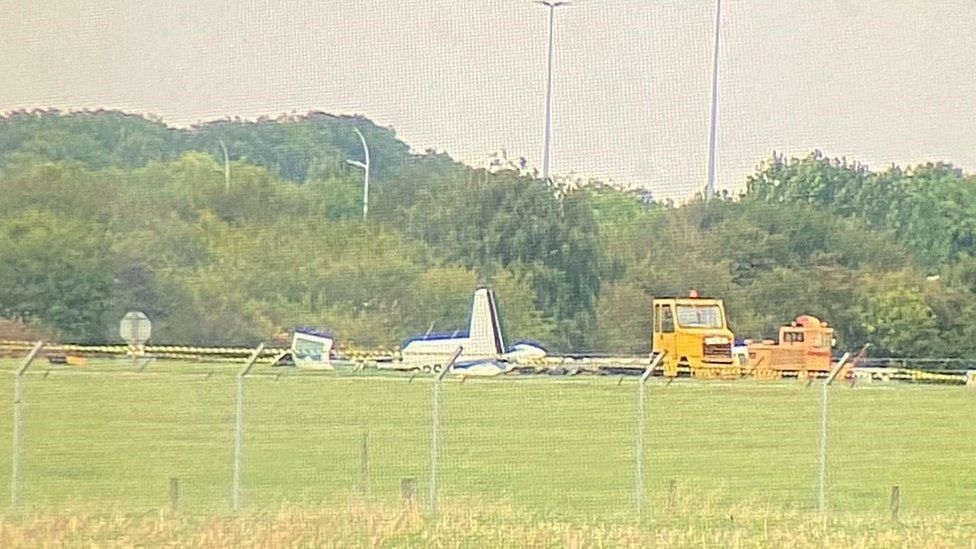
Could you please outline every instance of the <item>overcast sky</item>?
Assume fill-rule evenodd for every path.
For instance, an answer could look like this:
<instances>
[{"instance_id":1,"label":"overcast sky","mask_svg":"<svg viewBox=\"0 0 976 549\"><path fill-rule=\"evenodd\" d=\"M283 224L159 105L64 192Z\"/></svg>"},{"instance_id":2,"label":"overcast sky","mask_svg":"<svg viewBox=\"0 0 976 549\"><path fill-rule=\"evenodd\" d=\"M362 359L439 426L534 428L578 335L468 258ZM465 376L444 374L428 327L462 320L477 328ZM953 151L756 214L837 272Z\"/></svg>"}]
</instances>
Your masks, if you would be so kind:
<instances>
[{"instance_id":1,"label":"overcast sky","mask_svg":"<svg viewBox=\"0 0 976 549\"><path fill-rule=\"evenodd\" d=\"M544 122L547 11L529 0L280 0L271 1L127 0L0 0L0 110L54 106L65 108L100 107L161 115L169 124L182 125L228 115L246 117L311 110L364 115L395 131L417 151L434 147L474 166L484 166L491 152L502 148L540 168ZM756 164L775 150L801 156L815 148L880 167L942 159L976 171L976 0L724 0L719 87L718 188L741 188ZM557 12L551 171L645 185L659 197L685 198L705 183L714 0L579 0Z\"/></svg>"}]
</instances>

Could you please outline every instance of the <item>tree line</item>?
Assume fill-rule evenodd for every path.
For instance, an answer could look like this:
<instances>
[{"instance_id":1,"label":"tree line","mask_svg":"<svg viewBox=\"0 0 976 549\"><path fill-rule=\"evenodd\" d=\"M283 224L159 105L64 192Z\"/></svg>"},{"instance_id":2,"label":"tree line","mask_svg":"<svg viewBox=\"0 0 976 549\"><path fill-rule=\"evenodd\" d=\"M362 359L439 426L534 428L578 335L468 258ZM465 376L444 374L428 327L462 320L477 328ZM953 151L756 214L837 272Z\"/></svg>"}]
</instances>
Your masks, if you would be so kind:
<instances>
[{"instance_id":1,"label":"tree line","mask_svg":"<svg viewBox=\"0 0 976 549\"><path fill-rule=\"evenodd\" d=\"M879 353L895 356L973 356L976 284L971 193L976 179L945 163L872 172L864 165L812 155L790 159L774 155L749 178L742 196L697 197L679 206L592 181L555 186L511 161L475 169L434 150L415 154L393 131L361 118L312 113L251 121L228 119L177 129L153 118L109 111L71 112L41 110L10 113L0 120L0 317L5 323L79 342L114 341L119 318L128 310L143 310L154 322L154 342L249 345L296 326L315 326L335 333L342 345L395 346L410 334L465 328L472 288L481 283L495 287L507 339L538 339L556 351L648 353L652 297L687 294L691 289L724 299L738 337L765 337L800 313L820 316L837 328L840 349L854 349L870 341ZM362 171L345 163L363 155L355 127L367 137L373 164L369 218L362 219ZM230 159L230 179L225 180L223 147Z\"/></svg>"}]
</instances>

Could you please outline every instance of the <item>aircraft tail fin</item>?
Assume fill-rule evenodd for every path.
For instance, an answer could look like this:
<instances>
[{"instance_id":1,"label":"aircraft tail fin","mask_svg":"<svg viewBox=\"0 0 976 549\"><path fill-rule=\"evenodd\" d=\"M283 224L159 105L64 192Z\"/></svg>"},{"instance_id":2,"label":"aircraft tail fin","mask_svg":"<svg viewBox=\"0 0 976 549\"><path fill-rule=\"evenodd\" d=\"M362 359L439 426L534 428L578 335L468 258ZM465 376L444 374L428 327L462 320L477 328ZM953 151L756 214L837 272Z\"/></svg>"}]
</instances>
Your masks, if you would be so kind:
<instances>
[{"instance_id":1,"label":"aircraft tail fin","mask_svg":"<svg viewBox=\"0 0 976 549\"><path fill-rule=\"evenodd\" d=\"M468 334L471 354L500 355L505 352L498 316L496 300L493 290L483 287L477 289L474 295ZM470 349L465 349L466 355Z\"/></svg>"}]
</instances>

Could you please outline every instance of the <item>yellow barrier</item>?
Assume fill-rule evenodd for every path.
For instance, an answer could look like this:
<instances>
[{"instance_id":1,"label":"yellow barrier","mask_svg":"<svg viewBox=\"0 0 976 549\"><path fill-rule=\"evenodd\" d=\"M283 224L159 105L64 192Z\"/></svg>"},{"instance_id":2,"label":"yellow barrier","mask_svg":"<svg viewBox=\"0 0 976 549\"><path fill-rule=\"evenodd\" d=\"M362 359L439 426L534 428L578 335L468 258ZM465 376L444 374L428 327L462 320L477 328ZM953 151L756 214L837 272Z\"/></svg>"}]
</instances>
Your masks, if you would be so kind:
<instances>
[{"instance_id":1,"label":"yellow barrier","mask_svg":"<svg viewBox=\"0 0 976 549\"><path fill-rule=\"evenodd\" d=\"M83 365L85 356L150 356L158 358L210 361L237 361L249 356L256 350L251 347L217 347L174 345L148 345L138 347L124 344L106 345L53 344L46 344L42 353L72 355L73 365ZM518 359L518 365L538 368L555 367L586 367L595 371L606 368L647 365L650 359L643 357L622 357L546 356L544 357ZM873 378L932 383L976 384L976 371L961 375L900 368L884 369L882 373L865 368L865 372ZM745 371L739 368L690 368L684 366L673 370L665 369L663 373L667 378L682 374L704 379L729 379L744 376L759 379L779 379L784 373L765 369ZM372 361L396 361L401 358L400 351L388 348L366 349L353 346L337 348L335 353L342 359L361 362ZM25 354L33 348L34 342L10 340L0 340L0 355ZM289 352L290 348L265 347L258 356L263 361L278 358ZM807 381L817 374L800 371L796 377L801 381ZM444 358L439 353L431 358Z\"/></svg>"}]
</instances>

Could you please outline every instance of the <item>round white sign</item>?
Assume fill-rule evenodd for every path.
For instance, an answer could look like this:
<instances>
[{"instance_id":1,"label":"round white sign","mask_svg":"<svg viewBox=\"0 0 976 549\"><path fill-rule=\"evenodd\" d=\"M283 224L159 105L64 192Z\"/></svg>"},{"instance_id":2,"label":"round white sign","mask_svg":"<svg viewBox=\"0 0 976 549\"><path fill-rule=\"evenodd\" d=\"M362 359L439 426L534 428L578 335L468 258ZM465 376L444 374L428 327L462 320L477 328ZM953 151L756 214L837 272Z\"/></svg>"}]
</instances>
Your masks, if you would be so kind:
<instances>
[{"instance_id":1,"label":"round white sign","mask_svg":"<svg viewBox=\"0 0 976 549\"><path fill-rule=\"evenodd\" d=\"M151 322L147 316L142 312L134 311L126 314L121 321L119 332L120 337L132 345L141 345L150 339L151 331Z\"/></svg>"}]
</instances>

